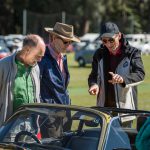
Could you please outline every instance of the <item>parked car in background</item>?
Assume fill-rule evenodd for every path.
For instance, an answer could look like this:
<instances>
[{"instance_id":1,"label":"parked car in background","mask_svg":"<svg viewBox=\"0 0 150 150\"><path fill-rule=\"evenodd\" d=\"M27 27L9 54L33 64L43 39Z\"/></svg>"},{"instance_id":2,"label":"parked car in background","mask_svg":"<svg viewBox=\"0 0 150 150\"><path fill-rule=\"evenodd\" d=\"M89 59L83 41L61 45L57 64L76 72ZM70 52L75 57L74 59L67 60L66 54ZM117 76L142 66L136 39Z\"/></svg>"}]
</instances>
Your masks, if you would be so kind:
<instances>
[{"instance_id":1,"label":"parked car in background","mask_svg":"<svg viewBox=\"0 0 150 150\"><path fill-rule=\"evenodd\" d=\"M95 52L100 46L101 42L100 41L97 41L93 42L87 42L86 45L81 47L80 49L76 50L75 51L75 61L77 61L80 67L83 67L87 65L85 64L91 64L92 62L93 56Z\"/></svg>"},{"instance_id":2,"label":"parked car in background","mask_svg":"<svg viewBox=\"0 0 150 150\"><path fill-rule=\"evenodd\" d=\"M81 37L80 38L81 42L79 43L74 43L72 44L74 49L75 50L73 51L80 50L81 47L85 46L90 42L100 41L99 40L99 34L97 33L87 33Z\"/></svg>"},{"instance_id":3,"label":"parked car in background","mask_svg":"<svg viewBox=\"0 0 150 150\"><path fill-rule=\"evenodd\" d=\"M128 39L129 44L130 44L135 47L141 50L141 53L144 55L149 55L150 53L150 41L149 43L150 39L150 34L127 34L126 37L127 41Z\"/></svg>"},{"instance_id":4,"label":"parked car in background","mask_svg":"<svg viewBox=\"0 0 150 150\"><path fill-rule=\"evenodd\" d=\"M28 150L131 150L135 150L135 139L138 132L143 124L140 118L145 117L145 119L150 116L150 112L146 111L110 108L92 107L91 108L85 107L65 105L51 104L34 104L36 103L22 106L1 126L0 131L0 149L4 149L15 150L13 149L23 150L27 149ZM137 119L137 128L135 127L127 128L122 126L122 120L132 116ZM115 116L114 114L119 114L119 116Z\"/></svg>"},{"instance_id":5,"label":"parked car in background","mask_svg":"<svg viewBox=\"0 0 150 150\"><path fill-rule=\"evenodd\" d=\"M146 41L148 42L142 43L136 48L139 48L140 49L142 54L145 55L150 55L150 41Z\"/></svg>"},{"instance_id":6,"label":"parked car in background","mask_svg":"<svg viewBox=\"0 0 150 150\"><path fill-rule=\"evenodd\" d=\"M5 57L10 55L11 53L9 49L5 46L4 45L0 45L0 59L1 59Z\"/></svg>"},{"instance_id":7,"label":"parked car in background","mask_svg":"<svg viewBox=\"0 0 150 150\"><path fill-rule=\"evenodd\" d=\"M96 41L98 40L100 35L97 33L86 33L86 34L81 37L80 36L81 41L87 41L91 42Z\"/></svg>"},{"instance_id":8,"label":"parked car in background","mask_svg":"<svg viewBox=\"0 0 150 150\"><path fill-rule=\"evenodd\" d=\"M7 46L6 43L5 36L0 35L0 46L6 47Z\"/></svg>"},{"instance_id":9,"label":"parked car in background","mask_svg":"<svg viewBox=\"0 0 150 150\"><path fill-rule=\"evenodd\" d=\"M10 34L6 36L5 37L7 47L10 49L11 53L12 52L16 51L21 50L23 42L24 36L20 34Z\"/></svg>"},{"instance_id":10,"label":"parked car in background","mask_svg":"<svg viewBox=\"0 0 150 150\"><path fill-rule=\"evenodd\" d=\"M135 46L141 43L145 43L148 39L149 37L145 34L126 34L125 36L129 43L130 43L134 46Z\"/></svg>"}]
</instances>

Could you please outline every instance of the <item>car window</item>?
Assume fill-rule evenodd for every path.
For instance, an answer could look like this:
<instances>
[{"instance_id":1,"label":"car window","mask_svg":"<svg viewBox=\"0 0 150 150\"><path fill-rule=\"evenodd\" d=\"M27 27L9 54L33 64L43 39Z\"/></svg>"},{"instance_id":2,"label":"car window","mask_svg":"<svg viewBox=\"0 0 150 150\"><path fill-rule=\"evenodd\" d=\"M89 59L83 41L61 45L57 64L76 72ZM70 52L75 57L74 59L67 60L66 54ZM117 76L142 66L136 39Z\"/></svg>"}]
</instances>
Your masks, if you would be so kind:
<instances>
[{"instance_id":1,"label":"car window","mask_svg":"<svg viewBox=\"0 0 150 150\"><path fill-rule=\"evenodd\" d=\"M100 137L100 136L102 124L102 119L100 116L96 115L93 113L85 111L74 110L52 109L41 108L40 110L35 108L35 109L31 108L33 109L28 109L21 114L19 114L14 118L8 121L0 131L0 135L4 135L0 138L0 142L20 142L33 143L35 142L33 138L30 136L35 136L39 139L44 143L52 140L53 141L57 139L66 140L70 136L81 136L95 137L97 142L97 144Z\"/></svg>"},{"instance_id":2,"label":"car window","mask_svg":"<svg viewBox=\"0 0 150 150\"><path fill-rule=\"evenodd\" d=\"M102 124L102 119L98 117L95 117L97 116L91 114L87 114L83 112L74 112L74 115L72 117L72 130L77 131L80 125L81 127L82 125L82 130L93 128L101 128Z\"/></svg>"},{"instance_id":3,"label":"car window","mask_svg":"<svg viewBox=\"0 0 150 150\"><path fill-rule=\"evenodd\" d=\"M21 115L17 118L11 122L11 126L7 133L6 134L3 140L3 141L8 142L14 142L16 136L19 132L24 131L30 132L32 133L36 133L38 130L37 124L35 123L36 121L37 115L31 114L29 115L23 115L23 116ZM22 137L22 140L26 141L30 139L26 138L28 139L23 139ZM35 121L34 123L32 122Z\"/></svg>"}]
</instances>

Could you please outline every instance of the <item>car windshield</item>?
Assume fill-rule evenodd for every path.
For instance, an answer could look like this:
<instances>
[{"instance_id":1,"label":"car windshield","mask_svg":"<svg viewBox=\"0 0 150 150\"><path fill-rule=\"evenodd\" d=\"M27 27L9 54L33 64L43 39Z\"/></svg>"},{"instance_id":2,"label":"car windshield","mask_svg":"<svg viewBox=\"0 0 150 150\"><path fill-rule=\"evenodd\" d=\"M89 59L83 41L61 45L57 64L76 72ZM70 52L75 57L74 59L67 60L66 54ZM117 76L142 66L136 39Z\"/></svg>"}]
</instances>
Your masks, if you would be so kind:
<instances>
[{"instance_id":1,"label":"car windshield","mask_svg":"<svg viewBox=\"0 0 150 150\"><path fill-rule=\"evenodd\" d=\"M69 144L67 144L68 139L72 137L73 136L78 136L82 135L90 137L94 136L97 140L97 145L100 137L100 133L102 125L102 119L100 116L90 112L85 111L73 110L58 108L26 108L25 110L21 110L19 114L17 114L6 122L0 129L0 142L3 143L19 143L19 145L24 146L26 142L27 143L29 144L34 143L38 143L38 141L42 142L42 144L55 145L55 144L58 146L65 147Z\"/></svg>"}]
</instances>

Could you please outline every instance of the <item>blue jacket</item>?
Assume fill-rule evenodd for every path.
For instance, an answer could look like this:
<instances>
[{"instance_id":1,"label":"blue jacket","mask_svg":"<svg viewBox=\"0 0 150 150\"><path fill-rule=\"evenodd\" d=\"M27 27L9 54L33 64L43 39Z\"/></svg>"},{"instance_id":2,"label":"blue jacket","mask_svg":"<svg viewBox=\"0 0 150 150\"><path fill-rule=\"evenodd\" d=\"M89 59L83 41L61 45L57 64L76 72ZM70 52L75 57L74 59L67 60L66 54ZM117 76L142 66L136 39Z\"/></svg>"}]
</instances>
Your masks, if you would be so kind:
<instances>
[{"instance_id":1,"label":"blue jacket","mask_svg":"<svg viewBox=\"0 0 150 150\"><path fill-rule=\"evenodd\" d=\"M54 59L50 53L49 49L47 46L45 54L41 62L39 62L41 86L41 101L47 103L67 104L70 104L70 100L69 95L67 90L68 82L69 84L70 75L68 69L67 61L67 57L65 56L63 57L63 61L64 69L66 73L66 79L64 79L59 67L56 60Z\"/></svg>"}]
</instances>

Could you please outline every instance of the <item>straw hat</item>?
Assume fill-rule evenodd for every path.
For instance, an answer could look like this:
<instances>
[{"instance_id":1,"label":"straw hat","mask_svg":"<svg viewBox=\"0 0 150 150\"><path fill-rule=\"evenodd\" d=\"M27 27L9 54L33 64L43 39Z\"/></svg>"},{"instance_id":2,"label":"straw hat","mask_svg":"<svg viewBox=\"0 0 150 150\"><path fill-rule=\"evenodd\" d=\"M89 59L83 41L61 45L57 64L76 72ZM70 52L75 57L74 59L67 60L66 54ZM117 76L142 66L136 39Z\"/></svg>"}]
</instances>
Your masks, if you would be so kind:
<instances>
[{"instance_id":1,"label":"straw hat","mask_svg":"<svg viewBox=\"0 0 150 150\"><path fill-rule=\"evenodd\" d=\"M54 27L54 28L45 27L44 29L51 34L54 34L62 38L63 39L72 41L76 42L80 42L80 39L76 36L74 34L74 29L72 25L70 25L62 23L56 22L55 26Z\"/></svg>"}]
</instances>

